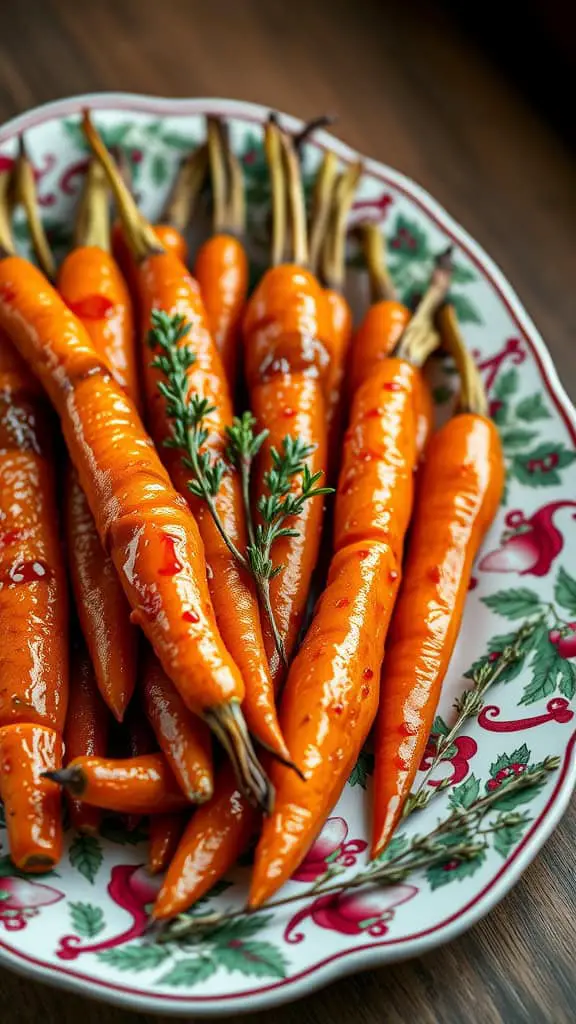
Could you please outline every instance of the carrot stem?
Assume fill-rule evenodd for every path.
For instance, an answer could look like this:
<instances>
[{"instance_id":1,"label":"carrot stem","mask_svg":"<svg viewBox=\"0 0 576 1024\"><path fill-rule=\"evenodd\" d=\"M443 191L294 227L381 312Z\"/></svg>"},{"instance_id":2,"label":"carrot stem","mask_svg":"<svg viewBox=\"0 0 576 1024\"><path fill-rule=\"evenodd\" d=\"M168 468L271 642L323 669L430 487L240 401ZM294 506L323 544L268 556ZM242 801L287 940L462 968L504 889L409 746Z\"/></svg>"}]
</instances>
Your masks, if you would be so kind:
<instances>
[{"instance_id":1,"label":"carrot stem","mask_svg":"<svg viewBox=\"0 0 576 1024\"><path fill-rule=\"evenodd\" d=\"M320 258L330 217L330 208L338 174L337 169L337 158L333 151L327 150L324 156L316 178L312 201L312 210L310 228L310 268L313 273L317 273Z\"/></svg>"},{"instance_id":2,"label":"carrot stem","mask_svg":"<svg viewBox=\"0 0 576 1024\"><path fill-rule=\"evenodd\" d=\"M482 416L488 416L488 403L486 393L479 372L462 336L454 307L449 303L445 303L438 311L437 320L442 344L454 359L460 378L459 411L475 413Z\"/></svg>"},{"instance_id":3,"label":"carrot stem","mask_svg":"<svg viewBox=\"0 0 576 1024\"><path fill-rule=\"evenodd\" d=\"M15 169L15 183L17 200L22 203L25 210L34 249L37 258L42 270L49 280L53 281L56 274L56 265L42 223L39 213L33 169L25 147L24 138L19 136L19 151Z\"/></svg>"},{"instance_id":4,"label":"carrot stem","mask_svg":"<svg viewBox=\"0 0 576 1024\"><path fill-rule=\"evenodd\" d=\"M385 237L378 224L366 222L360 225L358 230L361 238L362 246L369 276L372 302L397 300L397 293L386 264L386 248Z\"/></svg>"},{"instance_id":5,"label":"carrot stem","mask_svg":"<svg viewBox=\"0 0 576 1024\"><path fill-rule=\"evenodd\" d=\"M12 173L7 169L0 172L0 254L3 256L13 254L15 250L11 225L11 209L12 205L10 196L12 181Z\"/></svg>"},{"instance_id":6,"label":"carrot stem","mask_svg":"<svg viewBox=\"0 0 576 1024\"><path fill-rule=\"evenodd\" d=\"M400 338L394 354L400 359L404 359L417 367L422 366L430 354L440 345L440 338L434 323L434 317L439 307L444 303L450 285L451 273L451 248L438 257L428 288L419 303L417 309Z\"/></svg>"},{"instance_id":7,"label":"carrot stem","mask_svg":"<svg viewBox=\"0 0 576 1024\"><path fill-rule=\"evenodd\" d=\"M216 117L207 117L208 148L212 189L213 207L213 230L216 235L225 232L228 226L228 212L226 163L220 119Z\"/></svg>"},{"instance_id":8,"label":"carrot stem","mask_svg":"<svg viewBox=\"0 0 576 1024\"><path fill-rule=\"evenodd\" d=\"M110 196L108 182L102 167L98 160L92 158L89 163L75 226L74 243L76 247L98 247L106 252L110 252L111 246L109 210L109 202Z\"/></svg>"},{"instance_id":9,"label":"carrot stem","mask_svg":"<svg viewBox=\"0 0 576 1024\"><path fill-rule=\"evenodd\" d=\"M287 133L277 128L279 132L286 178L287 182L287 195L290 213L292 239L293 259L295 263L301 266L308 266L308 248L305 201L299 162L292 139Z\"/></svg>"},{"instance_id":10,"label":"carrot stem","mask_svg":"<svg viewBox=\"0 0 576 1024\"><path fill-rule=\"evenodd\" d=\"M278 125L270 118L265 126L265 150L271 180L272 226L271 265L276 266L283 262L286 240L286 184L282 166L282 150Z\"/></svg>"},{"instance_id":11,"label":"carrot stem","mask_svg":"<svg viewBox=\"0 0 576 1024\"><path fill-rule=\"evenodd\" d=\"M342 292L345 279L345 251L348 216L354 199L355 191L363 171L363 165L358 161L348 166L340 176L335 187L331 227L327 234L323 251L323 278L327 287Z\"/></svg>"},{"instance_id":12,"label":"carrot stem","mask_svg":"<svg viewBox=\"0 0 576 1024\"><path fill-rule=\"evenodd\" d=\"M256 806L260 806L266 814L272 813L274 790L255 755L238 701L231 701L205 710L203 717L227 753L246 796Z\"/></svg>"},{"instance_id":13,"label":"carrot stem","mask_svg":"<svg viewBox=\"0 0 576 1024\"><path fill-rule=\"evenodd\" d=\"M180 232L184 232L190 221L203 184L205 179L208 161L208 152L205 144L198 148L181 162L174 184L166 202L161 217L162 223L167 224Z\"/></svg>"}]
</instances>

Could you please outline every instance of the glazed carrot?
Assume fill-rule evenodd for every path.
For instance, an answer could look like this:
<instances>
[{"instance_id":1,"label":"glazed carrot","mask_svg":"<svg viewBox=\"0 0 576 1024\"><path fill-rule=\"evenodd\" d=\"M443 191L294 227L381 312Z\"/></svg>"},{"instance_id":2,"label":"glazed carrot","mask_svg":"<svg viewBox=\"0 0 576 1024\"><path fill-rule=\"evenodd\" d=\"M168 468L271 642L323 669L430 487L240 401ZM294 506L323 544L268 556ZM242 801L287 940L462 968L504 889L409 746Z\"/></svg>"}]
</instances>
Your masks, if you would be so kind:
<instances>
[{"instance_id":1,"label":"glazed carrot","mask_svg":"<svg viewBox=\"0 0 576 1024\"><path fill-rule=\"evenodd\" d=\"M11 854L22 870L44 870L58 861L61 849L61 802L52 786L40 777L42 767L59 767L68 693L68 605L66 576L59 537L52 447L53 421L39 384L0 329L0 751L0 794L5 803ZM12 245L6 200L9 178L7 174L0 176L0 247L6 252Z\"/></svg>"},{"instance_id":2,"label":"glazed carrot","mask_svg":"<svg viewBox=\"0 0 576 1024\"><path fill-rule=\"evenodd\" d=\"M191 713L152 652L148 652L143 668L141 688L144 711L154 731L156 739L185 795L193 803L203 803L211 798L213 789L211 740L208 729L202 721Z\"/></svg>"},{"instance_id":3,"label":"glazed carrot","mask_svg":"<svg viewBox=\"0 0 576 1024\"><path fill-rule=\"evenodd\" d=\"M281 450L284 438L298 439L311 448L311 454L304 460L311 474L325 473L327 435L324 384L328 367L331 324L323 290L317 278L304 267L307 262L307 244L305 215L297 162L288 139L270 120L266 127L266 146L272 179L273 218L272 267L264 276L250 298L244 318L245 367L251 407L260 428L269 431L260 459L256 482L256 493L263 493L265 475L272 467L271 449ZM279 641L265 623L265 639L274 681L282 678L298 637L308 597L311 577L318 557L323 515L323 502L308 501L298 519L297 535L278 538L271 554L275 565L286 568L271 580L270 590ZM282 169L283 154L290 171L289 192L292 215L293 263L283 263L285 231L285 182Z\"/></svg>"},{"instance_id":4,"label":"glazed carrot","mask_svg":"<svg viewBox=\"0 0 576 1024\"><path fill-rule=\"evenodd\" d=\"M196 256L193 272L200 287L209 329L220 353L231 393L236 388L237 369L240 350L241 319L248 291L248 259L241 238L245 228L244 196L242 172L239 161L231 151L225 130L220 119L212 117L208 119L208 147L213 199L213 234L201 246Z\"/></svg>"},{"instance_id":5,"label":"glazed carrot","mask_svg":"<svg viewBox=\"0 0 576 1024\"><path fill-rule=\"evenodd\" d=\"M181 790L164 756L158 752L137 757L121 759L98 757L78 757L65 768L58 771L47 771L45 775L65 788L66 792L76 799L101 809L124 814L141 815L171 813L191 806Z\"/></svg>"},{"instance_id":6,"label":"glazed carrot","mask_svg":"<svg viewBox=\"0 0 576 1024\"><path fill-rule=\"evenodd\" d=\"M165 396L159 388L162 377L145 343L145 374L148 424L178 491L187 499L197 521L210 572L208 581L217 622L224 641L244 677L246 692L243 708L250 731L257 740L283 760L290 760L278 726L272 685L263 642L258 604L252 580L247 570L240 565L217 526L207 503L189 490L190 473L179 451L163 446L172 433ZM85 129L91 145L107 170L135 257L139 260L139 293L143 325L151 325L151 311L159 309L169 314L179 313L191 327L181 344L190 346L196 360L185 372L190 394L208 398L212 409L202 422L209 435L202 450L220 455L227 442L225 429L232 424L233 416L229 392L220 357L207 327L198 285L175 256L159 249L150 228L140 215L106 151L90 123L86 120ZM225 532L238 551L246 549L246 532L240 482L237 474L226 474L214 499L214 505Z\"/></svg>"},{"instance_id":7,"label":"glazed carrot","mask_svg":"<svg viewBox=\"0 0 576 1024\"><path fill-rule=\"evenodd\" d=\"M61 803L59 788L44 775L60 767L62 759L62 742L59 734L51 727L28 722L0 726L0 793L4 806L10 856L17 869L30 873L40 873L52 869L60 860L62 849Z\"/></svg>"},{"instance_id":8,"label":"glazed carrot","mask_svg":"<svg viewBox=\"0 0 576 1024\"><path fill-rule=\"evenodd\" d=\"M444 679L458 634L474 559L497 510L502 494L504 479L503 455L497 429L487 417L487 404L477 372L459 339L453 308L445 307L439 316L443 341L455 341L461 355L462 386L459 412L440 429L429 443L420 479L403 582L393 619L381 683L381 699L375 738L374 821L372 856L378 856L385 848L399 819L426 747Z\"/></svg>"},{"instance_id":9,"label":"glazed carrot","mask_svg":"<svg viewBox=\"0 0 576 1024\"><path fill-rule=\"evenodd\" d=\"M150 817L149 828L149 840L148 871L154 875L164 872L172 861L184 829L186 821L186 816L182 811L169 814L155 814Z\"/></svg>"},{"instance_id":10,"label":"glazed carrot","mask_svg":"<svg viewBox=\"0 0 576 1024\"><path fill-rule=\"evenodd\" d=\"M78 644L72 665L70 692L64 737L65 754L67 763L80 756L105 756L107 747L109 713L98 691L92 665L87 652L83 645ZM87 834L97 834L101 816L98 809L69 798L70 817L73 827L79 832Z\"/></svg>"},{"instance_id":11,"label":"glazed carrot","mask_svg":"<svg viewBox=\"0 0 576 1024\"><path fill-rule=\"evenodd\" d=\"M293 874L337 800L374 721L378 704L379 679L387 630L399 586L404 543L413 503L413 479L418 457L416 441L418 393L425 385L419 368L438 342L430 317L447 290L448 276L443 269L436 269L430 289L401 340L396 356L386 360L353 396L349 428L346 433L335 510L334 549L326 587L316 607L314 617L288 675L281 707L281 723L304 772L304 780L273 768L276 799L273 813L264 823L257 851L248 905L255 908L264 902Z\"/></svg>"},{"instance_id":12,"label":"glazed carrot","mask_svg":"<svg viewBox=\"0 0 576 1024\"><path fill-rule=\"evenodd\" d=\"M188 706L210 724L236 764L245 790L267 807L271 794L251 746L240 707L244 692L242 677L223 644L217 627L207 585L202 542L192 514L172 486L130 399L120 389L103 359L97 355L84 328L39 271L22 258L10 256L0 260L0 324L40 378L60 416L67 445L95 519L101 540L111 556L132 609L132 620L141 626Z\"/></svg>"},{"instance_id":13,"label":"glazed carrot","mask_svg":"<svg viewBox=\"0 0 576 1024\"><path fill-rule=\"evenodd\" d=\"M261 817L256 809L249 805L241 794L229 765L224 765L216 778L215 789L212 800L198 809L191 817L168 868L164 881L152 910L152 916L159 920L168 919L186 910L205 894L235 863L239 856L246 848L257 831Z\"/></svg>"},{"instance_id":14,"label":"glazed carrot","mask_svg":"<svg viewBox=\"0 0 576 1024\"><path fill-rule=\"evenodd\" d=\"M64 516L71 582L81 628L89 650L101 695L117 720L121 720L135 687L137 634L130 622L130 609L111 559L104 553L88 503L72 467L68 464L65 477ZM93 160L88 169L75 230L76 247L66 258L59 271L57 287L67 305L83 323L97 352L108 361L118 382L137 404L138 385L131 300L121 273L109 253L108 186L98 163ZM54 271L52 257L39 216L32 169L22 145L17 170L19 192L27 212L36 256L48 277Z\"/></svg>"}]
</instances>

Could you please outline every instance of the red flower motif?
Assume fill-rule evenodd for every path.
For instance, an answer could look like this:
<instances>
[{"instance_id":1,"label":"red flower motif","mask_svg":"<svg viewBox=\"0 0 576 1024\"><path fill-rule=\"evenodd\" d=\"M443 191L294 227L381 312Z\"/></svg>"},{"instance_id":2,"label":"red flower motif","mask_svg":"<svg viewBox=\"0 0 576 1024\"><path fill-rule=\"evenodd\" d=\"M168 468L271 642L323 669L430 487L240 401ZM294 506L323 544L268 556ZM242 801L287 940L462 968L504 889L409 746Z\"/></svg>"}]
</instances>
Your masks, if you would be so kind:
<instances>
[{"instance_id":1,"label":"red flower motif","mask_svg":"<svg viewBox=\"0 0 576 1024\"><path fill-rule=\"evenodd\" d=\"M324 874L333 863L346 867L354 866L358 855L367 848L367 842L359 839L345 842L348 832L347 822L342 817L333 817L328 819L304 860L290 878L295 881L311 883Z\"/></svg>"},{"instance_id":2,"label":"red flower motif","mask_svg":"<svg viewBox=\"0 0 576 1024\"><path fill-rule=\"evenodd\" d=\"M309 916L317 926L346 935L358 935L367 934L373 937L381 937L387 933L389 922L393 919L395 908L413 898L419 890L412 885L398 885L389 888L372 890L366 893L346 892L325 895L320 897L295 914L285 929L284 936L285 941L294 944L301 942L306 938L302 932L293 930Z\"/></svg>"},{"instance_id":3,"label":"red flower motif","mask_svg":"<svg viewBox=\"0 0 576 1024\"><path fill-rule=\"evenodd\" d=\"M31 918L38 915L40 907L54 904L64 898L64 893L42 883L11 876L0 878L0 922L7 931L23 930Z\"/></svg>"},{"instance_id":4,"label":"red flower motif","mask_svg":"<svg viewBox=\"0 0 576 1024\"><path fill-rule=\"evenodd\" d=\"M546 505L527 519L520 509L511 510L506 517L506 529L501 536L499 549L488 553L481 561L479 567L481 571L504 572L513 572L522 575L529 574L537 576L547 576L554 561L563 549L564 543L563 536L554 524L553 519L559 509L576 506L576 501L557 501Z\"/></svg>"}]
</instances>

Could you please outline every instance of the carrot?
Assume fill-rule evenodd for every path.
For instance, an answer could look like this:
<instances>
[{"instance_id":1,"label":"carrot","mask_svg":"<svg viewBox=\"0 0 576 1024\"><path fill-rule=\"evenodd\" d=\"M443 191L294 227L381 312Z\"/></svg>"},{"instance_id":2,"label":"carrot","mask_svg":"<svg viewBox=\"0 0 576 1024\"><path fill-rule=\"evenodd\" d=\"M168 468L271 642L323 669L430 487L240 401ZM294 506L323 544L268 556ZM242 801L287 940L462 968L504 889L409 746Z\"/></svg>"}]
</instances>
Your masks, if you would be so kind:
<instances>
[{"instance_id":1,"label":"carrot","mask_svg":"<svg viewBox=\"0 0 576 1024\"><path fill-rule=\"evenodd\" d=\"M124 722L124 727L120 735L122 756L132 759L159 752L159 747L153 730L145 714L139 698L141 694L137 693L130 703ZM134 812L123 815L125 826L128 831L135 831L141 822L142 815Z\"/></svg>"},{"instance_id":2,"label":"carrot","mask_svg":"<svg viewBox=\"0 0 576 1024\"><path fill-rule=\"evenodd\" d=\"M53 728L31 722L20 722L0 727L0 793L4 806L10 856L17 869L30 873L40 873L51 869L60 860L62 849L61 803L59 788L45 774L60 767L62 759L62 743L59 733Z\"/></svg>"},{"instance_id":3,"label":"carrot","mask_svg":"<svg viewBox=\"0 0 576 1024\"><path fill-rule=\"evenodd\" d=\"M272 266L263 277L250 298L244 318L245 367L251 407L261 429L270 431L261 452L255 490L262 494L266 474L273 466L272 451L281 450L284 438L297 439L310 448L310 454L303 460L312 475L325 472L327 435L324 384L329 361L330 321L323 290L317 278L304 267L307 262L307 244L305 215L298 166L290 141L271 120L266 127L266 146L272 179L273 221ZM301 627L313 571L318 557L323 515L323 502L307 502L298 520L298 532L291 536L282 536L275 543L272 554L275 565L287 567L272 579L270 588L277 634L265 623L265 641L274 680L282 679ZM285 181L282 170L283 154L290 171L289 191L292 216L294 263L283 263L285 228Z\"/></svg>"},{"instance_id":4,"label":"carrot","mask_svg":"<svg viewBox=\"0 0 576 1024\"><path fill-rule=\"evenodd\" d=\"M181 790L164 756L158 752L136 757L120 759L93 756L77 757L64 769L44 772L45 777L63 786L68 794L77 800L108 811L132 815L141 815L171 813L191 806Z\"/></svg>"},{"instance_id":5,"label":"carrot","mask_svg":"<svg viewBox=\"0 0 576 1024\"><path fill-rule=\"evenodd\" d=\"M152 917L159 920L170 918L186 910L206 893L231 868L257 831L260 817L256 809L247 803L239 789L229 765L224 765L217 777L212 800L198 809L191 818L169 865L164 881L152 910Z\"/></svg>"},{"instance_id":6,"label":"carrot","mask_svg":"<svg viewBox=\"0 0 576 1024\"><path fill-rule=\"evenodd\" d=\"M246 793L268 807L271 792L251 745L240 706L244 693L242 678L218 631L207 586L202 543L195 521L182 499L176 494L130 399L121 390L104 360L97 355L84 328L39 271L22 258L10 256L0 260L0 324L40 378L60 416L67 445L96 522L101 541L112 557L132 610L132 620L141 626L188 706L211 725L236 765Z\"/></svg>"},{"instance_id":7,"label":"carrot","mask_svg":"<svg viewBox=\"0 0 576 1024\"><path fill-rule=\"evenodd\" d=\"M109 717L108 711L98 692L91 662L84 645L77 645L72 666L70 694L64 736L64 745L67 763L80 756L104 756L107 748ZM69 804L71 822L76 831L93 835L98 832L101 816L97 809L70 799Z\"/></svg>"},{"instance_id":8,"label":"carrot","mask_svg":"<svg viewBox=\"0 0 576 1024\"><path fill-rule=\"evenodd\" d=\"M41 767L59 767L68 695L68 605L67 584L58 529L52 445L53 419L39 384L0 328L0 766L0 794L5 803L10 851L21 870L43 870L59 861L62 840L60 799L55 788L40 777ZM10 177L5 173L0 176L0 248L5 251L12 245L6 197Z\"/></svg>"},{"instance_id":9,"label":"carrot","mask_svg":"<svg viewBox=\"0 0 576 1024\"><path fill-rule=\"evenodd\" d=\"M378 856L385 848L399 819L426 747L444 679L458 634L474 559L501 501L504 479L503 455L497 429L487 417L487 404L477 372L460 339L453 309L446 306L439 315L441 336L459 349L462 378L460 409L430 441L421 475L403 581L392 624L381 683L381 701L377 722L375 744L374 813L372 856Z\"/></svg>"},{"instance_id":10,"label":"carrot","mask_svg":"<svg viewBox=\"0 0 576 1024\"><path fill-rule=\"evenodd\" d=\"M117 720L121 721L135 686L137 634L130 622L130 609L111 559L104 553L90 509L75 472L68 463L65 476L64 517L71 581L80 624L95 670L98 686L103 698ZM119 270L109 253L108 186L96 161L89 165L75 230L76 248L65 258L58 275L58 290L67 305L83 323L97 352L108 361L118 382L134 401L138 401L138 385L131 300ZM16 173L20 195L26 208L36 255L47 276L54 272L51 254L38 213L32 169L22 143Z\"/></svg>"},{"instance_id":11,"label":"carrot","mask_svg":"<svg viewBox=\"0 0 576 1024\"><path fill-rule=\"evenodd\" d=\"M418 394L425 385L419 367L437 344L437 333L432 329L431 314L447 291L448 273L439 268L419 309L400 342L395 358L389 358L359 389L353 398L349 428L346 433L335 508L334 553L330 566L327 585L317 605L314 617L289 673L281 706L281 723L305 776L292 778L274 765L272 775L277 792L273 813L265 822L257 849L249 901L250 908L263 904L290 876L301 861L338 798L373 723L378 705L379 678L386 635L400 580L404 540L408 528L413 500L413 478L418 456L416 443Z\"/></svg>"},{"instance_id":12,"label":"carrot","mask_svg":"<svg viewBox=\"0 0 576 1024\"><path fill-rule=\"evenodd\" d=\"M257 740L283 760L289 761L289 754L278 727L272 684L264 647L257 599L250 575L238 562L215 523L208 504L189 490L190 472L177 450L163 446L171 432L165 394L158 388L162 376L148 352L145 362L147 413L152 436L161 451L176 487L186 497L197 521L210 571L209 586L217 622L223 638L245 681L246 689L244 710L250 731ZM159 251L150 227L140 215L92 125L86 119L85 130L91 145L107 170L135 257L139 262L139 291L143 324L150 325L152 311L157 309L182 315L191 327L184 345L189 343L196 360L185 371L189 394L208 398L212 410L202 423L209 435L203 450L220 455L226 444L226 428L232 424L233 416L229 393L220 357L207 328L203 306L198 287L178 259L168 252ZM214 499L214 504L227 536L238 551L246 549L246 531L240 482L236 474L226 474Z\"/></svg>"},{"instance_id":13,"label":"carrot","mask_svg":"<svg viewBox=\"0 0 576 1024\"><path fill-rule=\"evenodd\" d=\"M200 287L209 329L220 353L231 394L236 387L237 369L240 346L241 321L248 290L248 259L241 238L245 228L244 196L242 172L239 161L231 151L224 127L217 117L208 118L208 147L213 198L213 234L201 246L196 256L193 272Z\"/></svg>"},{"instance_id":14,"label":"carrot","mask_svg":"<svg viewBox=\"0 0 576 1024\"><path fill-rule=\"evenodd\" d=\"M145 713L154 731L157 741L185 795L193 803L203 803L211 798L213 789L212 770L212 758L210 738L206 725L189 711L179 694L164 672L155 656L150 651L145 660L142 679L142 698Z\"/></svg>"},{"instance_id":15,"label":"carrot","mask_svg":"<svg viewBox=\"0 0 576 1024\"><path fill-rule=\"evenodd\" d=\"M148 859L148 871L153 875L164 872L172 861L185 826L186 818L184 812L175 812L170 814L155 814L151 816L149 825L150 839Z\"/></svg>"}]
</instances>

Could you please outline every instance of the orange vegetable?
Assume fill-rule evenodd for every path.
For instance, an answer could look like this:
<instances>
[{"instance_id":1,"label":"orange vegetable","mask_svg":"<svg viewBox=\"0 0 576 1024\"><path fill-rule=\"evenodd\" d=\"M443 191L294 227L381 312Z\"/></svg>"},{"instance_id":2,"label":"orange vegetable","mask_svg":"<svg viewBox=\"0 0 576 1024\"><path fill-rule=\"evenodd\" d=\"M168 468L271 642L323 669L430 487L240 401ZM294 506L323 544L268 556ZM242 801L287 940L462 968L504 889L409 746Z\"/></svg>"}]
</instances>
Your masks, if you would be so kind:
<instances>
[{"instance_id":1,"label":"orange vegetable","mask_svg":"<svg viewBox=\"0 0 576 1024\"><path fill-rule=\"evenodd\" d=\"M144 663L142 683L142 698L145 713L154 731L157 741L185 795L193 803L203 803L211 798L213 789L211 739L206 725L189 711L179 694L164 672L155 656L150 651Z\"/></svg>"},{"instance_id":2,"label":"orange vegetable","mask_svg":"<svg viewBox=\"0 0 576 1024\"><path fill-rule=\"evenodd\" d=\"M170 422L166 414L166 399L157 386L163 375L152 365L152 356L146 345L145 374L148 424L177 489L186 497L197 521L210 571L209 586L218 625L225 643L244 677L246 688L244 711L249 729L256 739L282 759L289 760L289 754L278 727L272 684L263 643L257 599L249 573L239 565L217 527L205 501L189 491L190 470L183 463L181 453L162 444L170 435ZM208 330L198 285L172 253L158 251L151 229L141 217L100 140L87 122L86 130L89 141L106 168L136 256L140 259L138 280L142 321L148 328L153 309L182 315L191 328L181 343L190 347L197 358L187 372L188 393L208 398L214 409L203 422L209 434L204 450L220 455L226 443L225 429L233 422L232 406L220 357ZM225 531L239 551L246 550L246 535L240 483L237 474L226 474L214 502Z\"/></svg>"},{"instance_id":3,"label":"orange vegetable","mask_svg":"<svg viewBox=\"0 0 576 1024\"><path fill-rule=\"evenodd\" d=\"M249 903L252 908L263 904L290 876L302 860L342 790L374 720L378 705L379 679L387 630L399 586L405 535L409 524L413 498L413 479L418 457L417 444L419 393L425 386L419 367L438 343L430 315L447 292L448 274L437 269L431 287L401 341L396 357L388 359L360 387L353 398L349 427L345 436L335 509L334 548L327 585L315 609L314 617L289 673L281 706L281 722L305 778L290 777L274 764L271 774L277 791L274 810L265 822L256 853Z\"/></svg>"},{"instance_id":4,"label":"orange vegetable","mask_svg":"<svg viewBox=\"0 0 576 1024\"><path fill-rule=\"evenodd\" d=\"M45 772L59 769L62 758L62 741L56 730L48 726L27 722L0 726L0 796L3 800L10 855L16 869L30 873L46 872L60 861L62 849L61 802L59 788L45 776Z\"/></svg>"},{"instance_id":5,"label":"orange vegetable","mask_svg":"<svg viewBox=\"0 0 576 1024\"><path fill-rule=\"evenodd\" d=\"M264 491L264 476L272 467L271 448L281 450L284 437L298 438L313 449L306 462L311 474L326 471L327 445L325 380L328 367L331 324L323 289L315 276L303 267L307 261L307 243L304 205L297 163L289 141L273 121L266 125L266 145L272 180L273 214L272 267L263 277L250 298L244 318L245 368L251 407L260 428L269 430L259 461L255 490L258 495ZM277 539L272 550L273 563L286 567L270 581L271 601L282 652L269 625L265 623L265 641L274 681L282 679L300 630L310 587L311 576L318 558L323 514L323 502L314 500L306 503L295 524L297 535ZM290 168L290 188L294 263L283 263L285 222L282 150Z\"/></svg>"},{"instance_id":6,"label":"orange vegetable","mask_svg":"<svg viewBox=\"0 0 576 1024\"><path fill-rule=\"evenodd\" d=\"M157 919L167 919L185 911L199 899L231 868L257 831L260 819L258 811L247 803L239 789L229 765L224 765L217 776L213 798L194 813L187 826L170 863L162 886L152 911L152 916Z\"/></svg>"},{"instance_id":7,"label":"orange vegetable","mask_svg":"<svg viewBox=\"0 0 576 1024\"><path fill-rule=\"evenodd\" d=\"M166 472L142 426L135 407L114 380L107 364L97 355L84 328L40 273L21 257L9 257L0 261L0 322L43 383L60 416L67 445L97 525L101 541L111 556L132 609L132 620L141 626L188 706L207 720L235 761L246 791L267 805L270 793L251 747L240 708L244 693L242 678L218 632L206 582L206 569L201 538L189 509L173 489Z\"/></svg>"},{"instance_id":8,"label":"orange vegetable","mask_svg":"<svg viewBox=\"0 0 576 1024\"><path fill-rule=\"evenodd\" d=\"M80 801L109 811L132 815L141 815L171 813L191 806L183 794L164 756L160 752L129 758L119 759L91 756L75 758L66 768L45 773L47 777L64 787L69 795Z\"/></svg>"},{"instance_id":9,"label":"orange vegetable","mask_svg":"<svg viewBox=\"0 0 576 1024\"><path fill-rule=\"evenodd\" d=\"M148 871L154 875L164 872L172 861L185 826L186 820L185 814L181 812L177 812L170 814L155 814L150 817L149 827L150 839L148 861Z\"/></svg>"},{"instance_id":10,"label":"orange vegetable","mask_svg":"<svg viewBox=\"0 0 576 1024\"><path fill-rule=\"evenodd\" d=\"M67 763L81 756L105 756L107 748L109 713L98 691L91 662L85 648L77 647L72 667L70 694L64 736L64 744ZM80 833L97 834L100 823L100 810L70 798L69 805L72 825Z\"/></svg>"},{"instance_id":11,"label":"orange vegetable","mask_svg":"<svg viewBox=\"0 0 576 1024\"><path fill-rule=\"evenodd\" d=\"M74 470L68 465L64 493L64 514L71 581L80 623L93 663L100 692L115 717L121 721L135 686L137 633L130 621L130 609L111 559L104 553L91 512ZM109 253L108 187L99 165L93 160L88 168L75 231L76 248L66 257L58 275L58 289L67 305L83 323L97 352L107 360L118 382L137 404L138 386L131 301L122 275ZM38 214L33 173L23 147L18 162L20 192L28 214L36 256L48 276L54 272L52 257Z\"/></svg>"},{"instance_id":12,"label":"orange vegetable","mask_svg":"<svg viewBox=\"0 0 576 1024\"><path fill-rule=\"evenodd\" d=\"M445 308L440 316L444 330L460 347L463 376L460 411L441 428L429 444L421 473L403 582L393 619L381 683L381 700L375 739L374 822L372 856L378 856L385 848L395 828L421 762L433 722L443 682L458 634L474 559L497 510L503 491L504 467L501 445L496 427L487 419L485 398L473 362L464 356L452 308Z\"/></svg>"},{"instance_id":13,"label":"orange vegetable","mask_svg":"<svg viewBox=\"0 0 576 1024\"><path fill-rule=\"evenodd\" d=\"M157 753L159 749L154 732L144 712L139 699L141 694L137 693L131 702L124 720L124 727L121 733L122 746L121 751L122 756L133 758L138 758L144 755ZM142 815L134 813L124 815L125 825L128 831L134 831L140 824Z\"/></svg>"},{"instance_id":14,"label":"orange vegetable","mask_svg":"<svg viewBox=\"0 0 576 1024\"><path fill-rule=\"evenodd\" d=\"M243 184L242 171L238 160L231 151L224 127L218 118L208 118L208 143L213 199L213 235L199 248L194 265L194 275L200 287L209 330L220 353L231 393L235 390L241 335L241 319L248 291L248 258L241 240L245 225Z\"/></svg>"}]
</instances>

